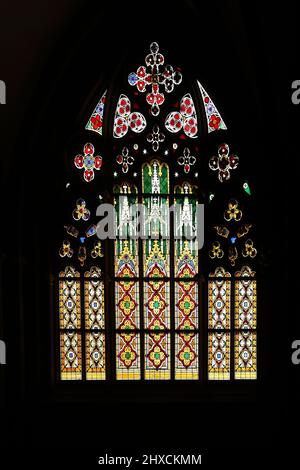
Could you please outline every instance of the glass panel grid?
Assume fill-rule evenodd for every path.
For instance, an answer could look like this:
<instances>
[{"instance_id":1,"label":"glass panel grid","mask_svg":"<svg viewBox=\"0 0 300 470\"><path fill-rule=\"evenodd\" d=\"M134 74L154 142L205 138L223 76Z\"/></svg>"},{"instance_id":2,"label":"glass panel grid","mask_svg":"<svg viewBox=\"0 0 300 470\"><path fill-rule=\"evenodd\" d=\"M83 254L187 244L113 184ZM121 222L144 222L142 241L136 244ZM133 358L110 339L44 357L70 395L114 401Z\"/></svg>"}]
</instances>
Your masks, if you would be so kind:
<instances>
[{"instance_id":1,"label":"glass panel grid","mask_svg":"<svg viewBox=\"0 0 300 470\"><path fill-rule=\"evenodd\" d=\"M175 281L175 329L188 329L192 330L198 328L198 283L193 281Z\"/></svg>"},{"instance_id":2,"label":"glass panel grid","mask_svg":"<svg viewBox=\"0 0 300 470\"><path fill-rule=\"evenodd\" d=\"M156 279L158 280L151 280L144 283L144 325L145 329L154 330L162 330L169 329L170 325L170 294L169 283L162 280Z\"/></svg>"},{"instance_id":3,"label":"glass panel grid","mask_svg":"<svg viewBox=\"0 0 300 470\"><path fill-rule=\"evenodd\" d=\"M149 240L151 239L143 241L143 257L144 277L169 277L169 265L170 261L169 248L169 240Z\"/></svg>"},{"instance_id":4,"label":"glass panel grid","mask_svg":"<svg viewBox=\"0 0 300 470\"><path fill-rule=\"evenodd\" d=\"M230 332L216 332L209 332L208 341L208 380L230 380Z\"/></svg>"},{"instance_id":5,"label":"glass panel grid","mask_svg":"<svg viewBox=\"0 0 300 470\"><path fill-rule=\"evenodd\" d=\"M231 324L231 310L232 306L231 297L232 293L231 286L231 275L221 267L217 267L215 272L210 274L210 278L208 282L208 371L208 380L230 380L231 376L231 334L230 330Z\"/></svg>"},{"instance_id":6,"label":"glass panel grid","mask_svg":"<svg viewBox=\"0 0 300 470\"><path fill-rule=\"evenodd\" d=\"M139 313L139 283L132 281L121 281L119 282L115 282L115 293L116 315L116 329L138 329L140 324Z\"/></svg>"},{"instance_id":7,"label":"glass panel grid","mask_svg":"<svg viewBox=\"0 0 300 470\"><path fill-rule=\"evenodd\" d=\"M138 277L138 246L136 240L118 240L114 243L115 247L115 276L121 278L134 277Z\"/></svg>"},{"instance_id":8,"label":"glass panel grid","mask_svg":"<svg viewBox=\"0 0 300 470\"><path fill-rule=\"evenodd\" d=\"M209 310L208 325L209 329L230 329L230 317L231 295L231 280L220 278L222 279L209 280Z\"/></svg>"},{"instance_id":9,"label":"glass panel grid","mask_svg":"<svg viewBox=\"0 0 300 470\"><path fill-rule=\"evenodd\" d=\"M105 332L86 332L86 380L106 380L106 372L105 349Z\"/></svg>"},{"instance_id":10,"label":"glass panel grid","mask_svg":"<svg viewBox=\"0 0 300 470\"><path fill-rule=\"evenodd\" d=\"M256 331L257 313L257 298L255 272L248 266L243 266L240 271L236 272L235 289L235 326L236 328L234 340L235 345L234 362L234 376L236 380L255 380L257 377L257 335Z\"/></svg>"},{"instance_id":11,"label":"glass panel grid","mask_svg":"<svg viewBox=\"0 0 300 470\"><path fill-rule=\"evenodd\" d=\"M82 367L81 344L81 334L75 331L68 330L70 331L60 332L60 354L61 376L61 380L82 380Z\"/></svg>"},{"instance_id":12,"label":"glass panel grid","mask_svg":"<svg viewBox=\"0 0 300 470\"><path fill-rule=\"evenodd\" d=\"M235 285L235 325L236 329L256 329L256 280L247 279L249 280L241 279L237 279Z\"/></svg>"},{"instance_id":13,"label":"glass panel grid","mask_svg":"<svg viewBox=\"0 0 300 470\"><path fill-rule=\"evenodd\" d=\"M80 328L81 324L81 306L80 285L80 281L76 279L61 278L59 281L59 297L60 329L76 329Z\"/></svg>"},{"instance_id":14,"label":"glass panel grid","mask_svg":"<svg viewBox=\"0 0 300 470\"><path fill-rule=\"evenodd\" d=\"M163 332L161 333L157 333L145 334L145 380L170 380L171 376L170 351L170 334Z\"/></svg>"},{"instance_id":15,"label":"glass panel grid","mask_svg":"<svg viewBox=\"0 0 300 470\"><path fill-rule=\"evenodd\" d=\"M116 333L116 380L138 380L141 378L140 361L140 334L133 332L128 332L124 333Z\"/></svg>"},{"instance_id":16,"label":"glass panel grid","mask_svg":"<svg viewBox=\"0 0 300 470\"><path fill-rule=\"evenodd\" d=\"M257 336L256 331L247 331L243 330L235 333L235 379L257 379L257 347L256 340Z\"/></svg>"},{"instance_id":17,"label":"glass panel grid","mask_svg":"<svg viewBox=\"0 0 300 470\"><path fill-rule=\"evenodd\" d=\"M85 279L84 283L85 295L85 321L86 329L104 329L105 325L104 292L104 282L98 279L92 278L94 279Z\"/></svg>"},{"instance_id":18,"label":"glass panel grid","mask_svg":"<svg viewBox=\"0 0 300 470\"><path fill-rule=\"evenodd\" d=\"M175 240L174 245L174 259L175 277L182 278L193 278L198 272L198 246L197 241L190 241L182 239L180 240Z\"/></svg>"},{"instance_id":19,"label":"glass panel grid","mask_svg":"<svg viewBox=\"0 0 300 470\"><path fill-rule=\"evenodd\" d=\"M175 380L195 380L199 379L199 356L198 333L190 331L186 331L184 332L176 332L175 337Z\"/></svg>"}]
</instances>

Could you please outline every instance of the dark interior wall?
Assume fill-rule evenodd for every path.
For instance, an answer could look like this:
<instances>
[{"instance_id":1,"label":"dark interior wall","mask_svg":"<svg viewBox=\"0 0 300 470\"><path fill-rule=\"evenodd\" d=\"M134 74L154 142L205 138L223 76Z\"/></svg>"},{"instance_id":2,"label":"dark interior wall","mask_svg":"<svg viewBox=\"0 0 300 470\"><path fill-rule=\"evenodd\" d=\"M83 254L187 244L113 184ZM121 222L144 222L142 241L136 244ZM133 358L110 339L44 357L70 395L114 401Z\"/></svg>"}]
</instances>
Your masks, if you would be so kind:
<instances>
[{"instance_id":1,"label":"dark interior wall","mask_svg":"<svg viewBox=\"0 0 300 470\"><path fill-rule=\"evenodd\" d=\"M13 443L17 435L20 445L33 446L47 442L55 445L50 436L55 420L66 413L67 406L50 404L47 361L51 349L47 330L49 306L43 307L49 282L47 273L48 261L44 257L54 232L59 206L57 195L67 173L61 166L61 146L65 145L80 121L80 112L101 78L110 80L126 54L138 45L157 39L165 44L165 48L183 56L187 64L193 64L194 71L217 99L217 104L232 127L235 142L241 149L249 177L253 182L259 204L257 215L265 257L264 286L264 325L266 333L262 340L263 364L266 379L254 402L246 406L251 432L255 431L257 419L260 435L255 444L270 442L279 433L286 408L286 344L285 325L281 325L282 341L278 342L278 323L285 308L286 265L284 255L288 249L285 233L287 222L285 195L287 186L293 193L293 172L281 162L292 156L294 148L286 146L294 124L286 119L290 96L290 82L298 77L288 75L294 59L289 60L287 52L294 42L289 11L273 4L271 9L258 4L227 0L218 4L197 1L165 2L158 5L156 12L144 8L134 17L136 7L130 5L62 1L58 2L32 1L15 5L7 2L1 7L0 56L0 78L7 84L7 104L0 107L1 153L1 186L5 208L2 220L1 268L2 274L1 299L2 305L0 335L7 343L7 366L1 368L1 401L8 420L8 438ZM190 441L190 445L209 441L209 432L214 432L214 419L222 413L229 424L229 434L235 432L235 417L245 415L245 405L233 401L224 408L221 396L216 396L215 405L199 405L190 410L199 424L203 421L202 431ZM135 421L139 415L164 414L167 426L156 431L162 447L165 433L181 442L175 428L184 427L184 417L176 418L174 405L135 405L133 422L128 426L139 441ZM78 405L78 426L84 427L91 416L84 405ZM122 408L117 405L103 414L115 423ZM140 442L154 443L151 433L155 428L155 423L151 423ZM108 426L105 442L109 443L115 432L113 426ZM278 275L279 290L271 282L270 273ZM58 151L50 155L48 149L57 145ZM58 429L56 443L62 433ZM284 26L288 26L288 33L283 33ZM224 436L224 442L228 443L229 437ZM178 405L183 413L183 404Z\"/></svg>"},{"instance_id":2,"label":"dark interior wall","mask_svg":"<svg viewBox=\"0 0 300 470\"><path fill-rule=\"evenodd\" d=\"M6 86L6 104L0 106L0 124L1 146L0 177L1 193L7 205L7 222L0 225L12 228L3 230L1 237L1 308L0 337L5 339L8 357L14 358L15 367L1 367L1 403L4 407L12 390L15 399L20 398L24 392L25 383L24 379L25 355L24 323L26 314L22 291L22 283L24 268L27 262L20 246L26 230L21 228L20 209L21 196L24 186L24 168L31 169L36 165L29 152L25 151L27 131L32 132L41 110L47 97L49 88L63 64L62 57L68 53L73 40L64 33L84 2L43 2L34 1L26 3L20 2L15 3L1 2L0 63L0 75ZM34 197L27 200L27 207L34 208ZM45 168L45 162L42 158L39 164L42 175ZM55 52L57 64L51 58ZM46 68L51 71L51 79ZM56 46L61 40L61 46ZM30 219L33 215L28 213ZM13 281L16 291L12 286Z\"/></svg>"}]
</instances>

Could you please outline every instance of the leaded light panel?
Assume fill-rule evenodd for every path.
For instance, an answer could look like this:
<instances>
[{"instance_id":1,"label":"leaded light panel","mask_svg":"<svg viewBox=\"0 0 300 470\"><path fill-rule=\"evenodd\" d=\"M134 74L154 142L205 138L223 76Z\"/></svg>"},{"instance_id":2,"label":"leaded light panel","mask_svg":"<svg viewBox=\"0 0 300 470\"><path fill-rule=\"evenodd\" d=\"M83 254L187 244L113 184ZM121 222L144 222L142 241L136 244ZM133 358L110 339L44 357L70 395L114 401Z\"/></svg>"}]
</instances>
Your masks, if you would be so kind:
<instances>
[{"instance_id":1,"label":"leaded light panel","mask_svg":"<svg viewBox=\"0 0 300 470\"><path fill-rule=\"evenodd\" d=\"M80 137L69 151L69 179L65 187L68 203L64 233L59 247L57 332L59 347L58 376L61 381L179 381L190 380L194 382L250 380L257 379L257 257L258 253L251 184L240 172L241 155L228 135L224 117L214 103L214 97L191 71L174 64L174 55L167 58L155 41L145 56L129 59L125 65L128 75L117 84L103 83L80 129ZM98 207L105 203L113 209L108 224L112 223L114 236L100 237ZM204 205L205 220L199 216L200 203ZM199 232L205 234L203 244Z\"/></svg>"}]
</instances>

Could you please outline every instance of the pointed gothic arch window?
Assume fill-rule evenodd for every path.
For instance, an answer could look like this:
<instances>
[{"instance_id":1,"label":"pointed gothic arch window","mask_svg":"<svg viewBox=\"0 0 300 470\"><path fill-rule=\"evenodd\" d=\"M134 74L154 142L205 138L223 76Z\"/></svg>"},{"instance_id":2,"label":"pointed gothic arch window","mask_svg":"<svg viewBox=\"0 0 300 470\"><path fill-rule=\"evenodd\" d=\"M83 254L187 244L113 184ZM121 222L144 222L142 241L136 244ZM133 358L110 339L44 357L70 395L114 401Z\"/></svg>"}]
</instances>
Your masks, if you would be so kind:
<instances>
[{"instance_id":1,"label":"pointed gothic arch window","mask_svg":"<svg viewBox=\"0 0 300 470\"><path fill-rule=\"evenodd\" d=\"M257 379L256 315L256 254L255 226L251 211L251 191L248 181L241 175L239 158L231 152L235 142L227 142L227 127L219 111L200 81L178 66L168 65L157 43L152 43L143 65L136 65L134 73L128 61L126 84L122 78L116 86L104 85L93 105L87 120L83 122L84 140L74 143L78 154L68 151L71 184L66 185L68 197L67 217L59 253L61 267L58 275L59 371L60 380L94 381L189 380L196 381ZM100 240L97 236L96 207L104 202L114 207L115 239ZM199 239L188 236L189 231L196 230L204 221L196 217L199 203L205 207L205 236L203 249L199 244ZM144 212L142 237L130 210L137 204L142 205Z\"/></svg>"}]
</instances>

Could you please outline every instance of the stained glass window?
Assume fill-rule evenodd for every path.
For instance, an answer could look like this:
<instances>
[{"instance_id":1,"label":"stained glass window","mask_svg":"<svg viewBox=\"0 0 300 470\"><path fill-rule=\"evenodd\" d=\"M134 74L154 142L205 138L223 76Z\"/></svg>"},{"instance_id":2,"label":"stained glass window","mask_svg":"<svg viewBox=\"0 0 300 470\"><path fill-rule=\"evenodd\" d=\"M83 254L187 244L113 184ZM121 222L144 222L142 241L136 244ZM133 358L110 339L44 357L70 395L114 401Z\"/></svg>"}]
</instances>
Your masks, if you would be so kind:
<instances>
[{"instance_id":1,"label":"stained glass window","mask_svg":"<svg viewBox=\"0 0 300 470\"><path fill-rule=\"evenodd\" d=\"M179 238L174 240L174 265L175 287L174 291L175 297L175 327L176 331L175 346L175 353L176 357L175 366L175 379L199 379L199 291L197 275L198 275L198 245L197 240L189 240L189 236L197 227L196 208L198 199L196 193L197 187L186 181L180 185L176 185L174 189L174 235Z\"/></svg>"},{"instance_id":2,"label":"stained glass window","mask_svg":"<svg viewBox=\"0 0 300 470\"><path fill-rule=\"evenodd\" d=\"M104 284L101 278L101 270L97 267L92 267L89 271L85 272L84 283L85 314L86 348L86 378L89 380L102 380L106 378L105 344L105 315L104 292Z\"/></svg>"},{"instance_id":3,"label":"stained glass window","mask_svg":"<svg viewBox=\"0 0 300 470\"><path fill-rule=\"evenodd\" d=\"M232 378L239 379L257 379L257 365L256 358L257 354L256 335L256 286L255 273L247 266L243 266L241 271L235 272L234 278L222 268L217 268L215 272L210 274L208 295L209 299L208 321L209 333L208 378L216 380L228 380Z\"/></svg>"},{"instance_id":4,"label":"stained glass window","mask_svg":"<svg viewBox=\"0 0 300 470\"><path fill-rule=\"evenodd\" d=\"M231 300L231 275L222 268L217 268L214 273L210 273L209 286L209 290L208 323L209 327L208 352L208 379L225 380L230 379L230 352Z\"/></svg>"},{"instance_id":5,"label":"stained glass window","mask_svg":"<svg viewBox=\"0 0 300 470\"><path fill-rule=\"evenodd\" d=\"M147 238L142 241L143 259L144 312L143 319L145 328L147 332L145 338L145 357L144 361L145 373L145 379L171 379L170 318L170 241L164 238L169 232L169 184L169 165L155 159L149 163L145 163L142 168L142 181L143 203L145 207L145 234Z\"/></svg>"},{"instance_id":6,"label":"stained glass window","mask_svg":"<svg viewBox=\"0 0 300 470\"><path fill-rule=\"evenodd\" d=\"M114 187L114 205L116 209L116 229L117 239L114 243L115 259L115 295L116 337L116 380L133 380L140 379L141 375L140 316L140 285L138 281L139 273L138 241L134 239L126 239L131 235L135 235L136 227L131 221L130 210L132 205L138 203L136 186L124 182Z\"/></svg>"},{"instance_id":7,"label":"stained glass window","mask_svg":"<svg viewBox=\"0 0 300 470\"><path fill-rule=\"evenodd\" d=\"M106 97L106 90L101 97L94 110L86 126L86 130L91 130L98 133L98 134L102 135L103 122L104 112Z\"/></svg>"},{"instance_id":8,"label":"stained glass window","mask_svg":"<svg viewBox=\"0 0 300 470\"><path fill-rule=\"evenodd\" d=\"M104 313L105 309L104 300L104 284L101 278L101 271L98 267L94 267L89 271L85 272L83 279L72 266L68 266L60 273L59 280L59 298L60 320L60 344L61 380L75 380L82 379L84 374L87 380L100 380L105 379L106 375L105 366L105 320ZM86 365L84 372L83 370L83 364L84 360ZM82 312L84 312L84 318L82 318Z\"/></svg>"},{"instance_id":9,"label":"stained glass window","mask_svg":"<svg viewBox=\"0 0 300 470\"><path fill-rule=\"evenodd\" d=\"M236 272L235 291L235 379L256 379L257 375L257 343L256 324L256 287L255 272L251 270L248 266L243 266L241 270Z\"/></svg>"},{"instance_id":10,"label":"stained glass window","mask_svg":"<svg viewBox=\"0 0 300 470\"><path fill-rule=\"evenodd\" d=\"M225 122L212 92L180 66L175 65L174 54L169 59L157 43L152 43L145 57L124 65L127 75L120 80L120 86L100 86L101 93L95 97L92 107L86 111L81 135L69 151L69 180L65 186L68 202L64 232L58 249L60 264L58 270L59 375L61 380L94 381L177 381L191 380L195 383L218 381L257 379L257 296L256 275L259 252L253 216L253 188L244 175L240 175L243 156L229 136ZM113 235L100 236L99 208L104 204L113 209L106 225L113 225ZM199 207L204 204L205 220L200 216ZM204 233L204 245L198 235Z\"/></svg>"}]
</instances>

